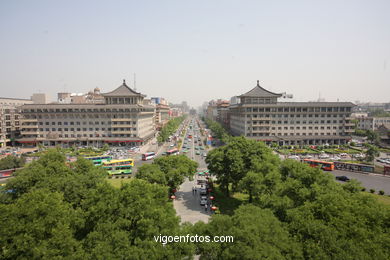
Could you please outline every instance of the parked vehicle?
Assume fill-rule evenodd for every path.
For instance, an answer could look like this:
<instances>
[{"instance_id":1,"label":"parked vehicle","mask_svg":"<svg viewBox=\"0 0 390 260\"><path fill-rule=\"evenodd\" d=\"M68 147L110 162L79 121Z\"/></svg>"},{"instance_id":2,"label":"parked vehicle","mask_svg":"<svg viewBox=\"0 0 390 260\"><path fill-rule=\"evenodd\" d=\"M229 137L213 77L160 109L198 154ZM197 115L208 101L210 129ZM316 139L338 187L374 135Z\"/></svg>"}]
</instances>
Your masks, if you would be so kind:
<instances>
[{"instance_id":1,"label":"parked vehicle","mask_svg":"<svg viewBox=\"0 0 390 260\"><path fill-rule=\"evenodd\" d=\"M346 176L336 176L336 180L345 181L343 182L351 181L349 180L351 179Z\"/></svg>"}]
</instances>

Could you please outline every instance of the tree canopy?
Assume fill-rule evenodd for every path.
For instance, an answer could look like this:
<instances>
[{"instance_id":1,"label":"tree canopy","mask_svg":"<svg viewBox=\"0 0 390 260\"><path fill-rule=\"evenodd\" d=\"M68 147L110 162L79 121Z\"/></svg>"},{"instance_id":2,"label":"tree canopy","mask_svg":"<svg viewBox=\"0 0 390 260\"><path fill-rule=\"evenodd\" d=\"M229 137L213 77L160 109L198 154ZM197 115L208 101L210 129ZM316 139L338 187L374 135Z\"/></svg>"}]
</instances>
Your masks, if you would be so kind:
<instances>
[{"instance_id":1,"label":"tree canopy","mask_svg":"<svg viewBox=\"0 0 390 260\"><path fill-rule=\"evenodd\" d=\"M18 157L13 155L9 155L1 159L0 160L0 170L11 169L23 167L26 161L24 156Z\"/></svg>"},{"instance_id":2,"label":"tree canopy","mask_svg":"<svg viewBox=\"0 0 390 260\"><path fill-rule=\"evenodd\" d=\"M168 201L166 187L158 184L135 179L118 189L114 188L105 181L106 173L99 167L95 167L90 161L80 158L74 163L67 163L64 156L56 150L51 150L35 161L18 172L16 176L6 186L7 193L2 193L0 200L0 242L1 246L0 253L0 259L53 259L58 258L81 259L174 259L192 256L194 249L192 245L170 244L164 246L160 243L155 242L154 237L160 234L180 234L179 218L175 214L172 203Z\"/></svg>"},{"instance_id":3,"label":"tree canopy","mask_svg":"<svg viewBox=\"0 0 390 260\"><path fill-rule=\"evenodd\" d=\"M171 135L177 130L178 126L182 123L185 118L185 116L181 116L183 117L179 117L172 119L161 129L157 138L157 141L160 143L166 142Z\"/></svg>"},{"instance_id":4,"label":"tree canopy","mask_svg":"<svg viewBox=\"0 0 390 260\"><path fill-rule=\"evenodd\" d=\"M210 152L207 158L207 162L212 173L216 175L221 186L225 189L228 184L235 190L235 183L238 183L237 189L249 194L249 204L262 210L268 209L269 214L278 220L287 237L295 239L287 243L297 245L292 258L319 259L388 259L390 255L389 239L390 225L390 208L359 192L362 189L356 181L343 185L335 182L333 176L316 168L312 168L305 164L292 160L279 161L263 144L237 137L230 139L228 145L216 149ZM282 259L274 249L273 255L267 256L262 255L265 249L261 250L252 242L269 233L265 233L259 237L254 236L249 242L237 235L234 243L244 243L240 246L247 249L233 251L228 244L221 254L232 254L231 258L250 259ZM240 226L223 216L225 224L224 229L229 230L230 226ZM250 237L255 232L253 227L246 235ZM253 253L249 257L245 256L244 251ZM241 208L234 212L233 219ZM219 259L215 256L210 256L211 259ZM246 230L243 226L239 230Z\"/></svg>"},{"instance_id":5,"label":"tree canopy","mask_svg":"<svg viewBox=\"0 0 390 260\"><path fill-rule=\"evenodd\" d=\"M198 166L198 163L189 159L186 155L176 155L174 156L167 156L156 158L152 164L146 164L139 167L136 177L140 179L144 179L151 183L155 183L167 186L169 186L171 190L178 188L184 181L186 177L191 179Z\"/></svg>"}]
</instances>

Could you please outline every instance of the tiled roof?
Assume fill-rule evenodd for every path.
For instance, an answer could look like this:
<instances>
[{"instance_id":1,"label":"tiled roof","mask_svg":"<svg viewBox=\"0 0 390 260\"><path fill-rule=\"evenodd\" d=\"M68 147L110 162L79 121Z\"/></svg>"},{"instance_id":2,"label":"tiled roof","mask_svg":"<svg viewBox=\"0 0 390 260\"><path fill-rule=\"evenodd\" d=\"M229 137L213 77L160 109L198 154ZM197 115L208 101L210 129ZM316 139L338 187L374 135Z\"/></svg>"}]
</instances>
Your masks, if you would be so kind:
<instances>
[{"instance_id":1,"label":"tiled roof","mask_svg":"<svg viewBox=\"0 0 390 260\"><path fill-rule=\"evenodd\" d=\"M282 95L283 94L279 94L271 92L263 88L259 85L259 81L257 81L257 86L253 88L253 89L246 93L239 96L240 97L281 97Z\"/></svg>"},{"instance_id":2,"label":"tiled roof","mask_svg":"<svg viewBox=\"0 0 390 260\"><path fill-rule=\"evenodd\" d=\"M102 94L104 96L117 96L115 97L121 96L119 97L128 96L139 96L143 94L137 92L133 90L128 86L126 85L125 80L123 80L123 84L116 89L110 92Z\"/></svg>"}]
</instances>

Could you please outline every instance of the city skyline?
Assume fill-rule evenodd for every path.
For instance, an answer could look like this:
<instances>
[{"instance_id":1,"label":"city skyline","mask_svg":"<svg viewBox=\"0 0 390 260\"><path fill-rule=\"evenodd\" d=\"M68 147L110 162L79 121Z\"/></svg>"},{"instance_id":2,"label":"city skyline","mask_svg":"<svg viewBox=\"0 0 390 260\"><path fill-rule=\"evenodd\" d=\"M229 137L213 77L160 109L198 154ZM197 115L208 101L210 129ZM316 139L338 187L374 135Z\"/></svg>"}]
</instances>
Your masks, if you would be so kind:
<instances>
[{"instance_id":1,"label":"city skyline","mask_svg":"<svg viewBox=\"0 0 390 260\"><path fill-rule=\"evenodd\" d=\"M294 101L306 101L317 100L320 96L327 101L389 102L390 86L390 73L388 67L390 52L390 18L387 14L390 9L389 1L346 1L342 3L334 1L313 4L307 1L270 3L225 1L186 3L175 1L164 3L153 1L143 3L123 1L109 3L86 1L81 3L74 1L52 3L48 1L1 1L0 6L0 32L2 36L0 67L0 83L3 97L28 98L34 93L47 93L54 100L57 92L87 92L98 86L103 93L111 91L119 86L124 78L133 89L134 74L136 74L136 90L150 97L160 96L175 104L187 101L190 106L195 108L212 99L228 99L241 94L254 87L258 79L262 87L276 93L294 94Z\"/></svg>"}]
</instances>

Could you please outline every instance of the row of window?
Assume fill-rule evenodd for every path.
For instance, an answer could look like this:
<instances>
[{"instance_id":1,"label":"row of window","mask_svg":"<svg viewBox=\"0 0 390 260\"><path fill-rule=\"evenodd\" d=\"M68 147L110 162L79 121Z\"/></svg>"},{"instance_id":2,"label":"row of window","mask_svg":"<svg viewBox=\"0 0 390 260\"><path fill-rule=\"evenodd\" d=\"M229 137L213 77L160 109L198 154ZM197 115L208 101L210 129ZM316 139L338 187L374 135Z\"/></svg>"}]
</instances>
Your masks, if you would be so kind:
<instances>
[{"instance_id":1,"label":"row of window","mask_svg":"<svg viewBox=\"0 0 390 260\"><path fill-rule=\"evenodd\" d=\"M350 115L348 114L296 114L298 115L290 114L270 114L272 115L266 114L247 114L246 118L247 117L248 118L252 117L253 118L277 118L283 118L281 117L288 118L286 117L293 118L298 118L302 117L303 119L304 117L313 118L311 117L317 118L321 117L322 118L329 117L327 118L334 117L334 118L341 117L347 117Z\"/></svg>"},{"instance_id":2,"label":"row of window","mask_svg":"<svg viewBox=\"0 0 390 260\"><path fill-rule=\"evenodd\" d=\"M330 120L324 121L326 120L321 120L319 121L271 121L272 124L331 124L331 123L335 124L340 123L340 124L344 123L344 120ZM251 124L256 125L258 121L247 121L247 124ZM259 124L269 124L269 122L263 121L259 121Z\"/></svg>"},{"instance_id":3,"label":"row of window","mask_svg":"<svg viewBox=\"0 0 390 260\"><path fill-rule=\"evenodd\" d=\"M297 133L261 133L248 133L247 136L283 136L322 136L326 135L329 136L333 135L335 136L339 134L335 133L301 133L303 134Z\"/></svg>"},{"instance_id":4,"label":"row of window","mask_svg":"<svg viewBox=\"0 0 390 260\"><path fill-rule=\"evenodd\" d=\"M89 134L60 134L59 133L58 138L68 138L93 137L100 137L99 135ZM136 134L128 134L114 135L110 135L102 134L101 137L137 137ZM47 136L41 134L37 136L43 138ZM30 135L28 136L25 137L35 138L35 136L33 135Z\"/></svg>"},{"instance_id":5,"label":"row of window","mask_svg":"<svg viewBox=\"0 0 390 260\"><path fill-rule=\"evenodd\" d=\"M270 108L246 108L245 112L351 112L352 107L272 107Z\"/></svg>"},{"instance_id":6,"label":"row of window","mask_svg":"<svg viewBox=\"0 0 390 260\"><path fill-rule=\"evenodd\" d=\"M50 128L39 128L39 131L77 131L106 131L106 128ZM136 128L116 128L116 131L136 131ZM112 131L112 128L107 128L107 131ZM24 131L28 131L30 129L21 129Z\"/></svg>"},{"instance_id":7,"label":"row of window","mask_svg":"<svg viewBox=\"0 0 390 260\"><path fill-rule=\"evenodd\" d=\"M25 113L93 113L91 112L100 113L109 113L114 112L112 113L121 112L135 112L151 110L148 108L124 108L126 109L121 108L115 109L117 108L102 108L98 109L96 108L92 109L88 109L80 108L82 109L76 108L61 108L63 109L58 108L54 109L55 108L49 109L42 109L36 108L38 109L23 109L22 112Z\"/></svg>"},{"instance_id":8,"label":"row of window","mask_svg":"<svg viewBox=\"0 0 390 260\"><path fill-rule=\"evenodd\" d=\"M338 126L334 126L332 127L328 126L325 128L324 126L318 127L317 126L313 127L312 126L306 127L307 126L299 127L301 126L295 127L292 126L288 127L277 127L277 130L295 130L307 130L305 129L312 130L318 130L318 129L322 130L327 129L327 130L334 129L334 130L339 129L343 129L343 127L342 126L336 127ZM267 127L252 127L252 130L269 130L269 128ZM273 127L270 129L275 130L276 130L276 127ZM250 130L251 128L249 127L246 129Z\"/></svg>"}]
</instances>

